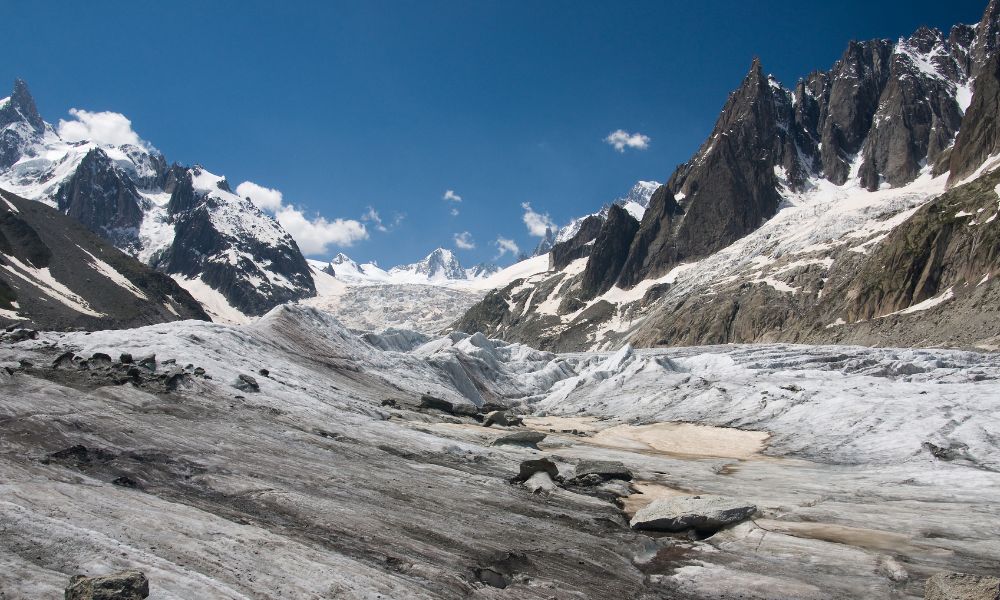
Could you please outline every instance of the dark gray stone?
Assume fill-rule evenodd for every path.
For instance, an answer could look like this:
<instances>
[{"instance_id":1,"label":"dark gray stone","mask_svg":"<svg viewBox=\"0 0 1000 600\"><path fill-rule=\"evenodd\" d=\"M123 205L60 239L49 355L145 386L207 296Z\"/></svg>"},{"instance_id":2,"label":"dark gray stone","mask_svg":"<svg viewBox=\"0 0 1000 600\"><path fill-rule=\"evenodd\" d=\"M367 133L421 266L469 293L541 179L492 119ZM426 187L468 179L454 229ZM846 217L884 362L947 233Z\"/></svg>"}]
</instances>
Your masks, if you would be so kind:
<instances>
[{"instance_id":1,"label":"dark gray stone","mask_svg":"<svg viewBox=\"0 0 1000 600\"><path fill-rule=\"evenodd\" d=\"M90 577L79 575L73 577L65 591L65 600L142 600L149 596L149 581L143 573L137 570L128 570L102 576Z\"/></svg>"}]
</instances>

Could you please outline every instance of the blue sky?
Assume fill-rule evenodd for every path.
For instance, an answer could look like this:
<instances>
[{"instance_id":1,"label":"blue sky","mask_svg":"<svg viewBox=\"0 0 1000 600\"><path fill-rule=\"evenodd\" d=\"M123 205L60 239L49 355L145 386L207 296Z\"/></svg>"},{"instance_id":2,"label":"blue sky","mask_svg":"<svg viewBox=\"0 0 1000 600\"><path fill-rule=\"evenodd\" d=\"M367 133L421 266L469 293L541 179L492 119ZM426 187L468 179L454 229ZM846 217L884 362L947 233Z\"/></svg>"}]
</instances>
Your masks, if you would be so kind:
<instances>
[{"instance_id":1,"label":"blue sky","mask_svg":"<svg viewBox=\"0 0 1000 600\"><path fill-rule=\"evenodd\" d=\"M455 249L464 264L496 258L498 235L529 251L536 242L523 221L525 203L558 224L596 209L642 179L666 180L708 134L728 93L740 82L755 54L787 86L811 70L829 68L852 38L899 37L924 24L946 29L956 22L978 22L987 0L938 2L884 0L813 3L799 1L631 2L360 1L356 2L43 2L9 0L5 4L4 60L0 64L0 81L26 78L46 119L54 124L72 108L125 113L136 132L176 162L201 164L235 184L247 180L282 192L284 205L296 207L305 217L362 221L368 236L343 249L331 243L318 256L339 252L389 265L413 261L439 245ZM603 139L616 129L649 136L648 148L617 151ZM456 249L453 235L464 232L476 248ZM376 210L386 230L361 217ZM446 190L454 190L462 202L443 200Z\"/></svg>"}]
</instances>

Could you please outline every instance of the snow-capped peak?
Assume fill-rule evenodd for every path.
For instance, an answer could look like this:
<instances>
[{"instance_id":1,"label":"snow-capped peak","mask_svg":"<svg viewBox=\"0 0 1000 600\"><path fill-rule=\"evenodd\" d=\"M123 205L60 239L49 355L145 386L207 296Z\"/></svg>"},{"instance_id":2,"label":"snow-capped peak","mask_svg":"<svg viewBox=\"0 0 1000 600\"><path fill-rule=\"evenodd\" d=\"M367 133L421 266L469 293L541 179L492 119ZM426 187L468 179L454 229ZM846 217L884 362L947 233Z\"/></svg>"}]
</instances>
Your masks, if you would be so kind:
<instances>
[{"instance_id":1,"label":"snow-capped peak","mask_svg":"<svg viewBox=\"0 0 1000 600\"><path fill-rule=\"evenodd\" d=\"M421 261L408 265L403 265L390 269L389 273L411 273L424 276L431 280L438 280L442 279L455 280L467 279L468 277L454 253L444 248L437 248Z\"/></svg>"}]
</instances>

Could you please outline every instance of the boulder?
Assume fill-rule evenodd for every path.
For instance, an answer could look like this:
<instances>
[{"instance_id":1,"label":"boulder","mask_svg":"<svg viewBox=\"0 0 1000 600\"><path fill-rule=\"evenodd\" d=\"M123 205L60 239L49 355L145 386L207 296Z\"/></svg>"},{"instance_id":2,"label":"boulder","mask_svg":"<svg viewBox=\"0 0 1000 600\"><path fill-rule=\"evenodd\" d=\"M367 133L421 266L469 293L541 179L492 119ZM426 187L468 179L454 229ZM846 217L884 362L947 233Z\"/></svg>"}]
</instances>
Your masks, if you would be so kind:
<instances>
[{"instance_id":1,"label":"boulder","mask_svg":"<svg viewBox=\"0 0 1000 600\"><path fill-rule=\"evenodd\" d=\"M269 377L270 372L269 371L269 370L265 368L261 368L258 372L261 376L265 377Z\"/></svg>"},{"instance_id":2,"label":"boulder","mask_svg":"<svg viewBox=\"0 0 1000 600\"><path fill-rule=\"evenodd\" d=\"M699 530L716 531L728 525L740 522L752 516L757 510L756 506L727 497L705 495L667 498L654 501L636 513L630 523L632 529L643 530L677 532L694 529Z\"/></svg>"},{"instance_id":3,"label":"boulder","mask_svg":"<svg viewBox=\"0 0 1000 600\"><path fill-rule=\"evenodd\" d=\"M138 362L138 365L150 371L151 372L155 372L157 366L155 354L141 358Z\"/></svg>"},{"instance_id":4,"label":"boulder","mask_svg":"<svg viewBox=\"0 0 1000 600\"><path fill-rule=\"evenodd\" d=\"M499 437L491 443L492 446L505 445L519 445L537 448L537 444L546 438L546 434L534 431L517 431L517 432Z\"/></svg>"},{"instance_id":5,"label":"boulder","mask_svg":"<svg viewBox=\"0 0 1000 600\"><path fill-rule=\"evenodd\" d=\"M524 482L530 479L535 473L544 472L553 480L558 479L558 468L552 460L547 458L541 458L522 461L519 469L519 473L514 479L515 482Z\"/></svg>"},{"instance_id":6,"label":"boulder","mask_svg":"<svg viewBox=\"0 0 1000 600\"><path fill-rule=\"evenodd\" d=\"M240 374L233 385L236 389L247 392L259 392L260 388L258 383L252 376Z\"/></svg>"},{"instance_id":7,"label":"boulder","mask_svg":"<svg viewBox=\"0 0 1000 600\"><path fill-rule=\"evenodd\" d=\"M123 364L131 364L133 361L133 356L129 353L122 353L119 358L119 362Z\"/></svg>"},{"instance_id":8,"label":"boulder","mask_svg":"<svg viewBox=\"0 0 1000 600\"><path fill-rule=\"evenodd\" d=\"M98 352L93 354L89 361L91 368L98 369L110 368L113 362L111 358L108 354Z\"/></svg>"},{"instance_id":9,"label":"boulder","mask_svg":"<svg viewBox=\"0 0 1000 600\"><path fill-rule=\"evenodd\" d=\"M981 576L957 573L939 573L929 578L925 585L924 600L1000 600L1000 579L995 577Z\"/></svg>"},{"instance_id":10,"label":"boulder","mask_svg":"<svg viewBox=\"0 0 1000 600\"><path fill-rule=\"evenodd\" d=\"M488 427L494 424L507 427L516 426L522 426L523 424L521 417L504 411L495 410L485 414L483 421L483 426Z\"/></svg>"},{"instance_id":11,"label":"boulder","mask_svg":"<svg viewBox=\"0 0 1000 600\"><path fill-rule=\"evenodd\" d=\"M145 575L137 570L127 570L120 572L103 576L91 577L77 575L71 578L69 586L65 589L65 600L140 600L149 597L149 582Z\"/></svg>"},{"instance_id":12,"label":"boulder","mask_svg":"<svg viewBox=\"0 0 1000 600\"><path fill-rule=\"evenodd\" d=\"M576 465L574 473L576 478L593 480L593 477L586 477L591 475L595 475L604 481L608 480L617 479L628 481L632 480L633 476L631 472L623 463L616 461L582 460Z\"/></svg>"},{"instance_id":13,"label":"boulder","mask_svg":"<svg viewBox=\"0 0 1000 600\"><path fill-rule=\"evenodd\" d=\"M58 369L75 369L76 365L74 362L75 354L68 351L57 357L53 363L53 368Z\"/></svg>"}]
</instances>

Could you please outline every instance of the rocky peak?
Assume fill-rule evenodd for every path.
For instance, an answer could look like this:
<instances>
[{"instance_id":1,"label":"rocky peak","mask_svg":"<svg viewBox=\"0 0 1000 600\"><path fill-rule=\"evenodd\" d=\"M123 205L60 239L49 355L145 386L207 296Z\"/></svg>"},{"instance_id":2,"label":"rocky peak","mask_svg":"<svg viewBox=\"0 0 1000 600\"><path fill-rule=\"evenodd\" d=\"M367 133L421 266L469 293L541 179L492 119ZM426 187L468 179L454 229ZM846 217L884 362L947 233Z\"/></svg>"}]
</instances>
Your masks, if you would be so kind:
<instances>
[{"instance_id":1,"label":"rocky peak","mask_svg":"<svg viewBox=\"0 0 1000 600\"><path fill-rule=\"evenodd\" d=\"M851 41L842 57L834 66L830 73L831 88L823 120L821 136L823 173L828 180L839 185L846 182L850 174L851 162L863 144L871 127L881 94L888 80L893 44L887 40L873 40L865 42Z\"/></svg>"},{"instance_id":2,"label":"rocky peak","mask_svg":"<svg viewBox=\"0 0 1000 600\"><path fill-rule=\"evenodd\" d=\"M419 262L407 265L401 265L390 269L389 273L408 273L425 276L429 279L439 279L458 280L467 279L468 275L461 265L456 256L449 250L442 248L437 248Z\"/></svg>"},{"instance_id":3,"label":"rocky peak","mask_svg":"<svg viewBox=\"0 0 1000 600\"><path fill-rule=\"evenodd\" d=\"M19 78L15 80L12 93L7 102L0 107L0 127L5 127L18 121L22 121L30 125L37 133L41 133L46 126L38 111L34 100L25 81Z\"/></svg>"},{"instance_id":4,"label":"rocky peak","mask_svg":"<svg viewBox=\"0 0 1000 600\"><path fill-rule=\"evenodd\" d=\"M592 250L581 280L581 299L587 300L605 292L613 287L617 281L623 265L628 257L630 245L640 226L639 222L620 206L612 205L609 210L607 218L594 241Z\"/></svg>"},{"instance_id":5,"label":"rocky peak","mask_svg":"<svg viewBox=\"0 0 1000 600\"><path fill-rule=\"evenodd\" d=\"M74 174L60 186L55 196L59 210L80 222L92 231L112 241L117 247L137 250L135 232L142 221L141 196L132 181L101 148L93 148L84 157Z\"/></svg>"},{"instance_id":6,"label":"rocky peak","mask_svg":"<svg viewBox=\"0 0 1000 600\"><path fill-rule=\"evenodd\" d=\"M1000 0L990 0L981 20L976 26L975 38L972 44L970 52L971 56L972 76L977 77L984 70L990 58L1000 49Z\"/></svg>"},{"instance_id":7,"label":"rocky peak","mask_svg":"<svg viewBox=\"0 0 1000 600\"><path fill-rule=\"evenodd\" d=\"M532 255L533 256L538 256L546 254L550 251L555 243L556 234L551 227L547 227L544 235L536 247Z\"/></svg>"}]
</instances>

